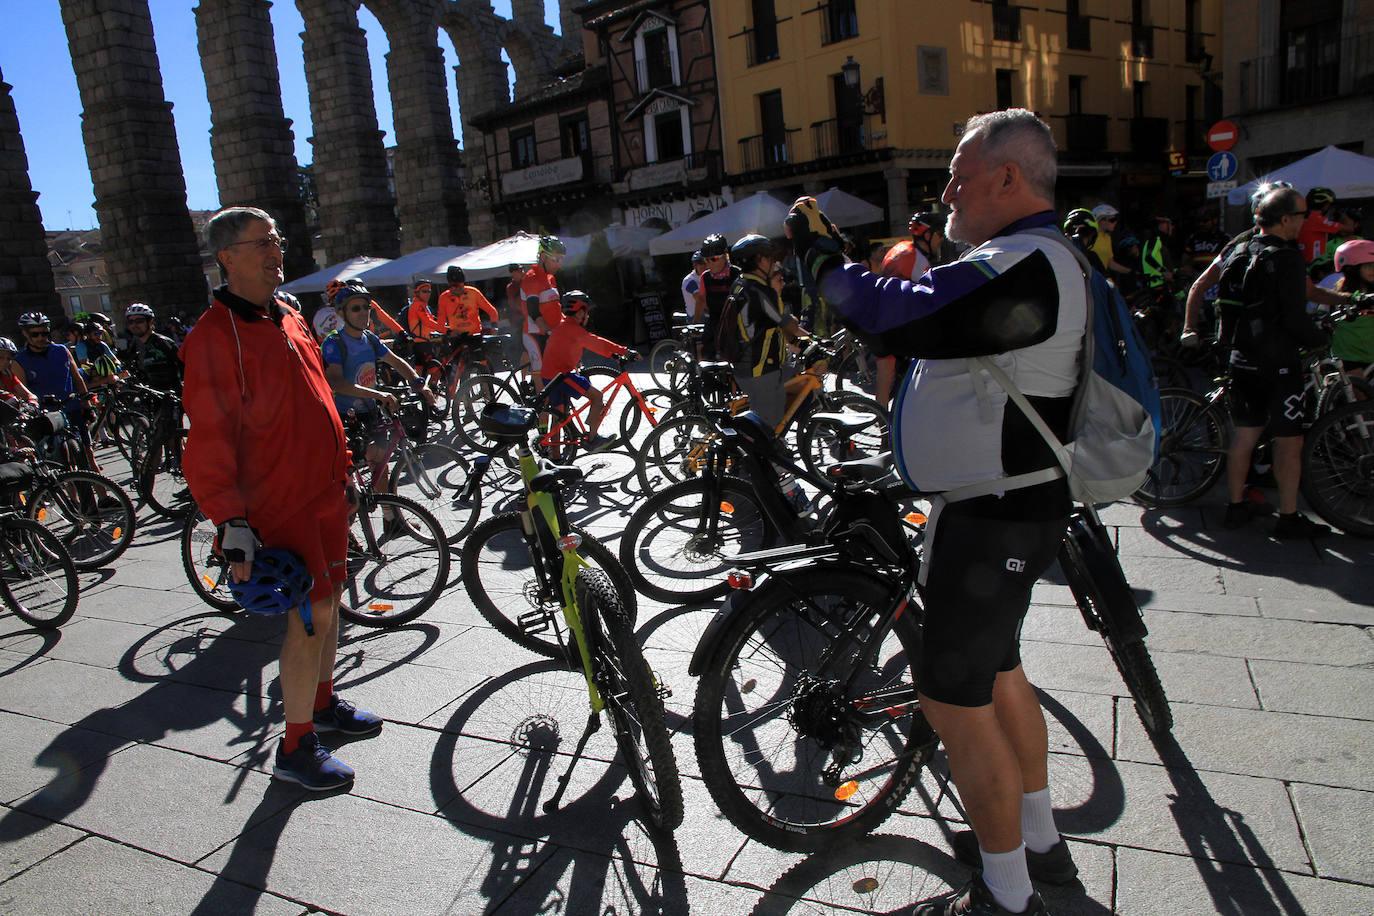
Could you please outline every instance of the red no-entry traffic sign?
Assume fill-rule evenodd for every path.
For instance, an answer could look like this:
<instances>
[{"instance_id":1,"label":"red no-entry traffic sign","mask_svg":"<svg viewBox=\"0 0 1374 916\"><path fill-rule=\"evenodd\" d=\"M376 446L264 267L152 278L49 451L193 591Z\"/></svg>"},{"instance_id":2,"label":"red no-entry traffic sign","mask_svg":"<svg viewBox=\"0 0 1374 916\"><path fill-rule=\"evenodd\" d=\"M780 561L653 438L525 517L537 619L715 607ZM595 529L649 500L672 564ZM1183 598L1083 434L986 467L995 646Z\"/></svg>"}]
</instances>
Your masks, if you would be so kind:
<instances>
[{"instance_id":1,"label":"red no-entry traffic sign","mask_svg":"<svg viewBox=\"0 0 1374 916\"><path fill-rule=\"evenodd\" d=\"M1217 122L1207 131L1206 140L1210 148L1217 153L1231 150L1237 143L1239 138L1239 128L1234 122L1227 120L1222 120Z\"/></svg>"}]
</instances>

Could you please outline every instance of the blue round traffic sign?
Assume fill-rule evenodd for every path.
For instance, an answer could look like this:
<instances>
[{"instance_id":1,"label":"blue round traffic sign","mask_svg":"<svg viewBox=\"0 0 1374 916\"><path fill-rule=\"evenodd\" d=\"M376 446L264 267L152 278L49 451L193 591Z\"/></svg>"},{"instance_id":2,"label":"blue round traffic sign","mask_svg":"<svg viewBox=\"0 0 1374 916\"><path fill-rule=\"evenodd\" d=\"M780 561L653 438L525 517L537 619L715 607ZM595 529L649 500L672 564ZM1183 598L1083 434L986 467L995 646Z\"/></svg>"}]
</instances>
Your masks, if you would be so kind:
<instances>
[{"instance_id":1,"label":"blue round traffic sign","mask_svg":"<svg viewBox=\"0 0 1374 916\"><path fill-rule=\"evenodd\" d=\"M1236 175L1238 168L1238 161L1236 156L1229 152L1215 152L1209 159L1207 165L1207 172L1210 181L1217 182L1230 180Z\"/></svg>"}]
</instances>

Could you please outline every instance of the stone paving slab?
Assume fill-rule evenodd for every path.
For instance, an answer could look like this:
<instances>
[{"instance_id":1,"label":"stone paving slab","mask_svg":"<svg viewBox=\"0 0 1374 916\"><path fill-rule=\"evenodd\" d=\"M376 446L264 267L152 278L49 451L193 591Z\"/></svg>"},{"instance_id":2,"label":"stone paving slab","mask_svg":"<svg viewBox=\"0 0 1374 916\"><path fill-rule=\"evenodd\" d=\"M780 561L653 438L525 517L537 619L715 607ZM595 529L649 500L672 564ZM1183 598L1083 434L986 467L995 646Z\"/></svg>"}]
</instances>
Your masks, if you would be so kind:
<instances>
[{"instance_id":1,"label":"stone paving slab","mask_svg":"<svg viewBox=\"0 0 1374 916\"><path fill-rule=\"evenodd\" d=\"M1181 655L1155 651L1151 644L1151 655L1171 702L1178 704L1190 702L1256 708L1258 704L1244 659L1194 655ZM1120 696L1129 695L1105 645L1100 642L1096 645L1075 645L1055 643L1027 642L1022 645L1022 658L1026 673L1037 686L1052 693L1064 689Z\"/></svg>"},{"instance_id":2,"label":"stone paving slab","mask_svg":"<svg viewBox=\"0 0 1374 916\"><path fill-rule=\"evenodd\" d=\"M0 711L0 733L6 737L0 744L0 801L10 802L23 797L49 783L74 773L113 754L129 745L130 741L107 734Z\"/></svg>"},{"instance_id":3,"label":"stone paving slab","mask_svg":"<svg viewBox=\"0 0 1374 916\"><path fill-rule=\"evenodd\" d=\"M1328 596L1317 596L1308 600L1263 597L1258 599L1258 606L1262 616L1273 618L1355 625L1369 627L1374 625L1374 603L1350 603L1332 599Z\"/></svg>"},{"instance_id":4,"label":"stone paving slab","mask_svg":"<svg viewBox=\"0 0 1374 916\"><path fill-rule=\"evenodd\" d=\"M86 834L67 826L5 807L0 805L0 874L6 877L14 875L84 838ZM0 889L0 900L4 900L4 892Z\"/></svg>"},{"instance_id":5,"label":"stone paving slab","mask_svg":"<svg viewBox=\"0 0 1374 916\"><path fill-rule=\"evenodd\" d=\"M60 911L71 913L99 913L105 916L178 916L228 913L267 916L301 916L308 911L304 905L260 892L133 848L96 837L87 837L0 886L0 911L11 913L54 913L55 895L60 893Z\"/></svg>"},{"instance_id":6,"label":"stone paving slab","mask_svg":"<svg viewBox=\"0 0 1374 916\"><path fill-rule=\"evenodd\" d=\"M1374 569L1367 564L1363 566L1326 564L1318 566L1285 565L1276 575L1273 569L1221 569L1221 578L1226 594L1247 595L1263 599L1294 600L1319 604L1334 597L1344 602L1357 604L1368 600L1374 581Z\"/></svg>"},{"instance_id":7,"label":"stone paving slab","mask_svg":"<svg viewBox=\"0 0 1374 916\"><path fill-rule=\"evenodd\" d=\"M1263 707L1275 711L1301 713L1312 715L1374 720L1374 670L1367 668L1344 668L1323 664L1304 664L1265 660L1251 660L1250 666Z\"/></svg>"},{"instance_id":8,"label":"stone paving slab","mask_svg":"<svg viewBox=\"0 0 1374 916\"><path fill-rule=\"evenodd\" d=\"M1117 852L1117 912L1123 916L1194 916L1201 913L1215 913L1227 916L1262 916L1266 914L1365 914L1374 912L1374 888L1365 887L1273 870L1263 870L1221 863L1209 864L1192 858L1120 847ZM1200 845L1223 839L1241 843L1245 838L1243 832L1239 838L1210 836L1196 838Z\"/></svg>"},{"instance_id":9,"label":"stone paving slab","mask_svg":"<svg viewBox=\"0 0 1374 916\"><path fill-rule=\"evenodd\" d=\"M1374 850L1369 841L1374 832L1374 795L1360 791L1298 784L1292 787L1293 800L1319 875L1374 885Z\"/></svg>"}]
</instances>

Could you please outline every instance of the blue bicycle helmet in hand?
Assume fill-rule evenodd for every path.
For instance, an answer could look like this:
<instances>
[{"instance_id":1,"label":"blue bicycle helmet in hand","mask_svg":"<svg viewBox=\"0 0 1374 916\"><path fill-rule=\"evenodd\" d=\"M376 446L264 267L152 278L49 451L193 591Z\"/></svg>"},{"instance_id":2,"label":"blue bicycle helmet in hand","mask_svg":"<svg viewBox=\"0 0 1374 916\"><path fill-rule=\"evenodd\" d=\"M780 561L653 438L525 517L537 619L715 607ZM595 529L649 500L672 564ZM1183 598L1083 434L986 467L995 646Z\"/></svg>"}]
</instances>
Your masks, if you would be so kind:
<instances>
[{"instance_id":1,"label":"blue bicycle helmet in hand","mask_svg":"<svg viewBox=\"0 0 1374 916\"><path fill-rule=\"evenodd\" d=\"M229 581L230 591L236 601L246 612L268 616L284 614L298 607L307 634L313 636L314 632L309 595L314 583L313 578L302 559L292 551L276 548L265 548L256 551L249 579L243 582Z\"/></svg>"}]
</instances>

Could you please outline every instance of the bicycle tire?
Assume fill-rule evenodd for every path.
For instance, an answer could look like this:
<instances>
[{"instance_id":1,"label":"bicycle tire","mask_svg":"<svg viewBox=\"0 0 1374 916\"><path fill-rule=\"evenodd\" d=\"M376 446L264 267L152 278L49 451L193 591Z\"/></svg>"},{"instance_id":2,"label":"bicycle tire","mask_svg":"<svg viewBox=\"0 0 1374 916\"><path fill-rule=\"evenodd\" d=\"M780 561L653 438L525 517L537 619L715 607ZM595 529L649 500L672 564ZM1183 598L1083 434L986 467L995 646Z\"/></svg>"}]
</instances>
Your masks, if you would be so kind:
<instances>
[{"instance_id":1,"label":"bicycle tire","mask_svg":"<svg viewBox=\"0 0 1374 916\"><path fill-rule=\"evenodd\" d=\"M203 601L221 613L236 613L242 610L233 597L229 587L230 576L229 565L223 556L214 551L216 532L215 525L198 509L188 515L180 536L180 550L183 569L192 588Z\"/></svg>"},{"instance_id":2,"label":"bicycle tire","mask_svg":"<svg viewBox=\"0 0 1374 916\"><path fill-rule=\"evenodd\" d=\"M870 393L875 390L876 380L876 366L866 347L855 346L839 363L833 371L837 390L850 390L863 393Z\"/></svg>"},{"instance_id":3,"label":"bicycle tire","mask_svg":"<svg viewBox=\"0 0 1374 916\"><path fill-rule=\"evenodd\" d=\"M353 623L368 627L385 628L402 625L419 617L433 605L449 581L450 549L443 529L433 516L414 501L391 494L366 494L351 522L348 556L348 577L339 615Z\"/></svg>"},{"instance_id":4,"label":"bicycle tire","mask_svg":"<svg viewBox=\"0 0 1374 916\"><path fill-rule=\"evenodd\" d=\"M885 635L872 665L855 675L857 692L825 697L826 684L810 679L810 663L781 657L783 650L807 653L806 640L819 658L847 625L891 604L894 598L868 567L824 565L777 573L757 591L744 594L698 682L693 715L694 746L702 777L719 809L740 831L766 845L785 851L818 851L869 832L895 811L934 752L937 740L914 699L899 706L890 705L894 689L914 697L918 683L914 667L920 656L919 606L914 598ZM866 697L883 712L861 736L863 756L826 775L820 763L832 757L818 733L831 716L843 717L852 728ZM784 759L767 759L762 748L775 748ZM843 684L849 673L831 672ZM874 761L877 754L886 751L889 759ZM780 767L789 763L799 772L793 773ZM777 658L762 658L770 649Z\"/></svg>"},{"instance_id":5,"label":"bicycle tire","mask_svg":"<svg viewBox=\"0 0 1374 916\"><path fill-rule=\"evenodd\" d=\"M396 494L413 500L429 511L441 525L452 548L457 549L462 539L476 524L482 505L480 490L468 496L466 492L471 466L466 457L452 447L438 443L425 443L398 454L393 467L391 481Z\"/></svg>"},{"instance_id":6,"label":"bicycle tire","mask_svg":"<svg viewBox=\"0 0 1374 916\"><path fill-rule=\"evenodd\" d=\"M716 429L705 417L682 415L661 423L646 437L639 447L636 471L642 490L647 493L696 475L705 452L704 443L716 435Z\"/></svg>"},{"instance_id":7,"label":"bicycle tire","mask_svg":"<svg viewBox=\"0 0 1374 916\"><path fill-rule=\"evenodd\" d=\"M1167 697L1144 641L1144 627L1138 605L1121 569L1115 552L1089 529L1085 529L1081 538L1075 537L1072 525L1059 551L1060 565L1086 623L1102 637L1130 695L1142 724L1150 734L1163 735L1172 730L1173 718Z\"/></svg>"},{"instance_id":8,"label":"bicycle tire","mask_svg":"<svg viewBox=\"0 0 1374 916\"><path fill-rule=\"evenodd\" d=\"M486 454L492 454L507 446L490 438L481 431L478 421L484 408L490 403L498 403L514 406L522 404L519 392L504 380L489 374L475 374L461 381L453 401L452 410L455 431L460 438L471 447Z\"/></svg>"},{"instance_id":9,"label":"bicycle tire","mask_svg":"<svg viewBox=\"0 0 1374 916\"><path fill-rule=\"evenodd\" d=\"M1301 490L1306 501L1321 518L1347 534L1368 538L1374 536L1374 401L1365 401L1343 406L1321 417L1305 434L1302 455Z\"/></svg>"},{"instance_id":10,"label":"bicycle tire","mask_svg":"<svg viewBox=\"0 0 1374 916\"><path fill-rule=\"evenodd\" d=\"M0 600L21 619L36 629L50 630L60 627L73 616L79 599L79 583L76 569L69 554L55 535L40 523L19 517L9 517L0 522L0 591Z\"/></svg>"},{"instance_id":11,"label":"bicycle tire","mask_svg":"<svg viewBox=\"0 0 1374 916\"><path fill-rule=\"evenodd\" d=\"M798 449L805 467L814 475L821 478L829 465L839 462L875 456L889 448L889 423L886 411L872 398L850 392L841 392L829 396L831 409L843 412L862 414L872 418L869 426L853 434L845 432L839 424L823 417L809 416L797 432Z\"/></svg>"},{"instance_id":12,"label":"bicycle tire","mask_svg":"<svg viewBox=\"0 0 1374 916\"><path fill-rule=\"evenodd\" d=\"M577 575L575 594L583 620L600 620L606 640L593 654L593 671L614 727L615 738L632 782L652 825L660 831L668 834L683 822L684 804L680 774L664 718L664 709L656 678L646 660L610 579L600 571L582 568Z\"/></svg>"},{"instance_id":13,"label":"bicycle tire","mask_svg":"<svg viewBox=\"0 0 1374 916\"><path fill-rule=\"evenodd\" d=\"M1331 384L1324 386L1319 397L1316 416L1320 417L1350 403L1359 403L1363 401L1374 401L1374 385L1362 378L1351 376L1349 382L1356 396L1353 402L1346 397L1344 386L1339 384Z\"/></svg>"},{"instance_id":14,"label":"bicycle tire","mask_svg":"<svg viewBox=\"0 0 1374 916\"><path fill-rule=\"evenodd\" d=\"M1155 508L1179 506L1192 501L1206 493L1224 473L1227 442L1227 428L1219 407L1213 408L1203 396L1184 388L1161 388L1161 432L1159 452L1140 488L1132 495L1135 500L1145 506Z\"/></svg>"},{"instance_id":15,"label":"bicycle tire","mask_svg":"<svg viewBox=\"0 0 1374 916\"><path fill-rule=\"evenodd\" d=\"M170 438L157 436L154 430L150 430L148 439L142 451L142 459L135 477L135 488L144 504L158 516L171 520L183 520L192 510L193 506L181 466L180 454L173 460L167 455ZM182 431L178 428L171 435L181 435ZM160 437L166 440L159 442Z\"/></svg>"},{"instance_id":16,"label":"bicycle tire","mask_svg":"<svg viewBox=\"0 0 1374 916\"><path fill-rule=\"evenodd\" d=\"M464 543L459 560L464 587L481 616L502 635L535 654L566 661L571 639L562 614L561 580L541 584L539 576L548 574L536 569L537 559L522 528L520 513L512 512L491 516L479 523ZM621 598L621 603L632 624L637 614L637 601L633 585L612 552L581 527L573 525L570 532L582 536L579 552L585 561L608 574Z\"/></svg>"},{"instance_id":17,"label":"bicycle tire","mask_svg":"<svg viewBox=\"0 0 1374 916\"><path fill-rule=\"evenodd\" d=\"M668 419L670 413L679 402L679 398L670 391L660 388L639 389L639 393L652 417L648 422L649 432ZM620 426L620 434L632 451L637 452L639 447L633 443L646 420L644 412L633 402L621 415Z\"/></svg>"},{"instance_id":18,"label":"bicycle tire","mask_svg":"<svg viewBox=\"0 0 1374 916\"><path fill-rule=\"evenodd\" d=\"M635 511L625 525L619 547L619 559L635 588L644 596L676 606L698 603L723 596L728 588L724 577L738 554L774 546L776 539L751 485L736 476L719 479L719 527L713 537L702 532L704 504L711 482L702 476L674 484L654 494Z\"/></svg>"},{"instance_id":19,"label":"bicycle tire","mask_svg":"<svg viewBox=\"0 0 1374 916\"><path fill-rule=\"evenodd\" d=\"M91 471L72 470L58 473L55 482L35 487L26 503L26 513L30 519L42 523L56 534L67 549L78 571L93 571L108 565L124 553L132 541L137 526L135 509L127 494L111 479ZM115 500L116 506L100 506L101 499ZM67 491L79 487L75 496ZM102 490L105 497L96 496Z\"/></svg>"},{"instance_id":20,"label":"bicycle tire","mask_svg":"<svg viewBox=\"0 0 1374 916\"><path fill-rule=\"evenodd\" d=\"M649 352L648 365L649 373L655 386L660 388L671 389L670 380L670 362L675 359L677 354L686 352L682 342L675 338L665 338L654 345Z\"/></svg>"}]
</instances>

